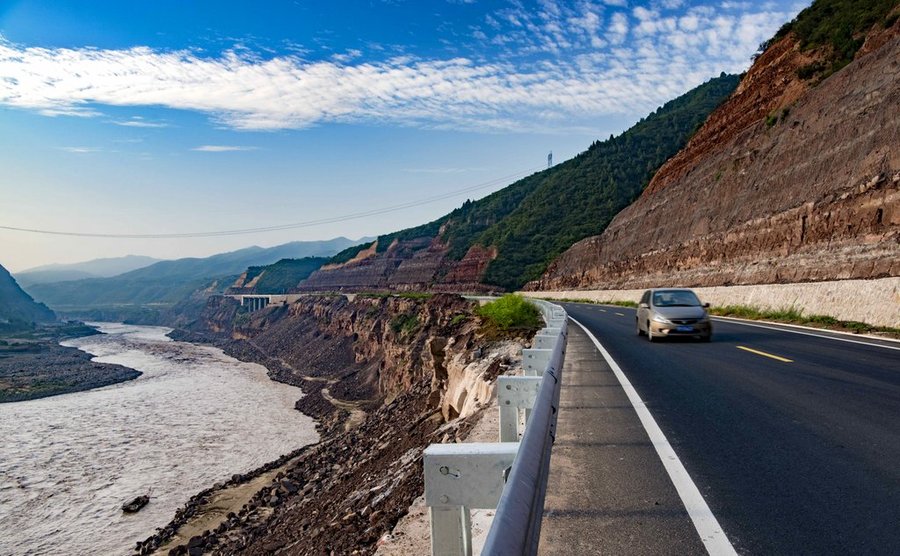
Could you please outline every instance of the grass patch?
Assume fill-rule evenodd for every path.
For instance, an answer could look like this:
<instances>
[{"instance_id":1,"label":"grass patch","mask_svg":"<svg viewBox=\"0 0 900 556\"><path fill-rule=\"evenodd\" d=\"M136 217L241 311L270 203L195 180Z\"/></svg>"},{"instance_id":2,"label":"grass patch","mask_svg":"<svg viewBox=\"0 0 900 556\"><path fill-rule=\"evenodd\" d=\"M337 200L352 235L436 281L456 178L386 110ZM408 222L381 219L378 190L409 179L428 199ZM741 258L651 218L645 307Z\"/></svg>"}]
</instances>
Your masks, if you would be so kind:
<instances>
[{"instance_id":1,"label":"grass patch","mask_svg":"<svg viewBox=\"0 0 900 556\"><path fill-rule=\"evenodd\" d=\"M878 326L856 321L844 321L828 315L804 314L802 309L792 306L775 309L762 309L755 307L743 305L730 305L710 308L709 312L714 315L741 318L752 320L764 320L824 328L863 334L872 334L900 338L900 328Z\"/></svg>"},{"instance_id":2,"label":"grass patch","mask_svg":"<svg viewBox=\"0 0 900 556\"><path fill-rule=\"evenodd\" d=\"M450 324L451 327L454 327L459 324L467 320L468 316L464 314L457 314L451 319Z\"/></svg>"},{"instance_id":3,"label":"grass patch","mask_svg":"<svg viewBox=\"0 0 900 556\"><path fill-rule=\"evenodd\" d=\"M484 321L483 329L491 336L497 336L508 335L513 332L529 332L538 330L544 325L539 309L533 304L520 295L514 294L509 294L478 308L478 314Z\"/></svg>"},{"instance_id":4,"label":"grass patch","mask_svg":"<svg viewBox=\"0 0 900 556\"><path fill-rule=\"evenodd\" d=\"M419 324L418 317L412 314L401 314L396 316L391 320L390 327L396 336L402 336L410 334L418 328Z\"/></svg>"}]
</instances>

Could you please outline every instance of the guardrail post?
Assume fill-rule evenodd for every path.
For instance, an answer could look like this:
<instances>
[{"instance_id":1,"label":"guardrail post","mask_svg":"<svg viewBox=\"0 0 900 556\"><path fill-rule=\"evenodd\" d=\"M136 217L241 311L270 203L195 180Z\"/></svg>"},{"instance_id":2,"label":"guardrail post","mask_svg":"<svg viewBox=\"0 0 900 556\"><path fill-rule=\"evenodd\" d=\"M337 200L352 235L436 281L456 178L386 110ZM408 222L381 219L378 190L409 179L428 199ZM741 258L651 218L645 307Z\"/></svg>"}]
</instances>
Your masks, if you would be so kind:
<instances>
[{"instance_id":1,"label":"guardrail post","mask_svg":"<svg viewBox=\"0 0 900 556\"><path fill-rule=\"evenodd\" d=\"M527 376L540 376L546 368L550 360L553 349L522 349L524 374Z\"/></svg>"},{"instance_id":2,"label":"guardrail post","mask_svg":"<svg viewBox=\"0 0 900 556\"><path fill-rule=\"evenodd\" d=\"M425 478L425 504L430 508L431 526L432 554L443 556L472 556L470 510L496 508L505 484L505 477L515 458L519 443L500 443L431 444L425 451L423 462Z\"/></svg>"},{"instance_id":3,"label":"guardrail post","mask_svg":"<svg viewBox=\"0 0 900 556\"><path fill-rule=\"evenodd\" d=\"M498 404L500 411L500 442L517 442L519 438L519 410L525 410L525 423L527 423L542 381L542 377L529 377L507 376L500 375L498 379Z\"/></svg>"}]
</instances>

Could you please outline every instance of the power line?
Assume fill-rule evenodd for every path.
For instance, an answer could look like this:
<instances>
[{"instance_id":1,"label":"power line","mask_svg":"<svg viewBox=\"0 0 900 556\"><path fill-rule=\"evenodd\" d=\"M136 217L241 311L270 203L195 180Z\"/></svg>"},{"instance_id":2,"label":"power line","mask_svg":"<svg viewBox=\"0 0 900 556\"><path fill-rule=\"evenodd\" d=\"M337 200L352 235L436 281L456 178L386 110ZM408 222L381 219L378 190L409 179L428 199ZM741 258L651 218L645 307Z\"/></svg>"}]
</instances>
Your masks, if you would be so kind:
<instances>
[{"instance_id":1,"label":"power line","mask_svg":"<svg viewBox=\"0 0 900 556\"><path fill-rule=\"evenodd\" d=\"M17 227L0 225L0 229L19 232L61 236L97 238L132 239L163 239L215 237L252 234L301 228L341 222L389 213L411 208L454 197L458 195L490 187L536 171L541 168L536 167L498 178L472 186L435 196L381 208L340 216L280 225L241 229L199 232L140 234L118 233L96 233L50 230Z\"/></svg>"}]
</instances>

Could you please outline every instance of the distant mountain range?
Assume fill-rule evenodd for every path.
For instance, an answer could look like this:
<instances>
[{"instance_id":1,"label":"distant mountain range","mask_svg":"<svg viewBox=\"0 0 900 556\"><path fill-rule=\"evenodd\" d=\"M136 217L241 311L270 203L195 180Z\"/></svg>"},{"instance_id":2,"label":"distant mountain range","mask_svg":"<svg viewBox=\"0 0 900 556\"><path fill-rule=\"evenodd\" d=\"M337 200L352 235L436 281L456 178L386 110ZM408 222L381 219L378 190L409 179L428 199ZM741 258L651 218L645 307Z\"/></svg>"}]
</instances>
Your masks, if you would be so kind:
<instances>
[{"instance_id":1,"label":"distant mountain range","mask_svg":"<svg viewBox=\"0 0 900 556\"><path fill-rule=\"evenodd\" d=\"M20 287L12 276L4 267L0 266L0 330L19 327L38 322L47 322L55 320L55 314L43 304L37 303L24 291Z\"/></svg>"},{"instance_id":2,"label":"distant mountain range","mask_svg":"<svg viewBox=\"0 0 900 556\"><path fill-rule=\"evenodd\" d=\"M268 248L256 246L203 258L188 258L160 261L145 267L108 278L94 278L51 283L32 284L27 289L34 297L57 309L79 308L114 305L131 305L173 303L183 299L196 289L208 285L212 279L227 277L235 279L249 267L269 265L283 259L295 259L307 257L328 257L361 241L371 241L367 238L356 241L341 237L330 240L322 241L299 241Z\"/></svg>"},{"instance_id":3,"label":"distant mountain range","mask_svg":"<svg viewBox=\"0 0 900 556\"><path fill-rule=\"evenodd\" d=\"M90 278L97 278L112 277L148 266L161 260L152 257L133 255L128 255L123 257L95 259L90 261L68 264L52 264L40 266L15 273L16 280L23 289L34 284L60 282Z\"/></svg>"}]
</instances>

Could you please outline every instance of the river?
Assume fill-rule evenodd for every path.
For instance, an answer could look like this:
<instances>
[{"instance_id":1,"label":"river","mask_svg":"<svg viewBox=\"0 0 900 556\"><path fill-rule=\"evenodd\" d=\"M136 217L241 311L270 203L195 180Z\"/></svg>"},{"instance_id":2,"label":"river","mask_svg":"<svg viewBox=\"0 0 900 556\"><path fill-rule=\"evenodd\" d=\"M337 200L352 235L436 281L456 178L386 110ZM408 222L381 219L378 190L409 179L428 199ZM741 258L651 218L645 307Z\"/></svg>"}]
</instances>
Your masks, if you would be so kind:
<instances>
[{"instance_id":1,"label":"river","mask_svg":"<svg viewBox=\"0 0 900 556\"><path fill-rule=\"evenodd\" d=\"M138 540L142 540L171 520L176 509L197 492L236 473L246 472L293 450L318 440L313 420L292 408L302 394L301 389L271 381L262 366L238 361L215 348L173 341L167 337L168 328L95 323L104 334L64 342L96 356L97 361L120 364L143 372L137 379L98 389L30 401L0 404L0 554L128 554ZM151 501L140 513L127 515L119 508L124 501L151 491Z\"/></svg>"}]
</instances>

